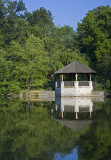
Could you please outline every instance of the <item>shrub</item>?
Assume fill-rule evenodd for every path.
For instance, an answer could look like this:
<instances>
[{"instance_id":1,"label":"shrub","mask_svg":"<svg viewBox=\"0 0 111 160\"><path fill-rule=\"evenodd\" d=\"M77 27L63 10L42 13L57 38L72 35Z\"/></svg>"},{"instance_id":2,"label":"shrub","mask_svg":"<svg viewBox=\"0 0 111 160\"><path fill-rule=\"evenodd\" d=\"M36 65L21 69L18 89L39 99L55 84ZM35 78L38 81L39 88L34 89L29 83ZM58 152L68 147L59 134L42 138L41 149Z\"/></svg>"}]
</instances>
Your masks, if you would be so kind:
<instances>
[{"instance_id":1,"label":"shrub","mask_svg":"<svg viewBox=\"0 0 111 160\"><path fill-rule=\"evenodd\" d=\"M11 94L15 94L19 95L20 91L19 83L12 81L14 82L0 82L0 95L6 95Z\"/></svg>"},{"instance_id":2,"label":"shrub","mask_svg":"<svg viewBox=\"0 0 111 160\"><path fill-rule=\"evenodd\" d=\"M103 89L103 88L102 84L98 83L94 86L94 90L97 91L102 91Z\"/></svg>"},{"instance_id":3,"label":"shrub","mask_svg":"<svg viewBox=\"0 0 111 160\"><path fill-rule=\"evenodd\" d=\"M111 85L110 80L107 80L105 86L105 88L109 90L109 89Z\"/></svg>"},{"instance_id":4,"label":"shrub","mask_svg":"<svg viewBox=\"0 0 111 160\"><path fill-rule=\"evenodd\" d=\"M20 90L19 83L15 82L10 82L10 84L8 86L8 90L10 94L15 94L19 95L20 94Z\"/></svg>"}]
</instances>

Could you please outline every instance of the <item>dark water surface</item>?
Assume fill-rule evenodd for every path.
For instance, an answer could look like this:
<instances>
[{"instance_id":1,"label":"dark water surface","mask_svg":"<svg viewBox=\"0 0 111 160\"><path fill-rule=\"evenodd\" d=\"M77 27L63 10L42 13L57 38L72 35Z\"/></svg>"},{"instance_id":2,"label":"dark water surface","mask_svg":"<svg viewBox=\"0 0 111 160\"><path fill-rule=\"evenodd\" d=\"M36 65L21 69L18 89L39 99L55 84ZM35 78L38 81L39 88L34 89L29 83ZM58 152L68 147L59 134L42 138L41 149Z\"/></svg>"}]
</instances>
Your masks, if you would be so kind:
<instances>
[{"instance_id":1,"label":"dark water surface","mask_svg":"<svg viewBox=\"0 0 111 160\"><path fill-rule=\"evenodd\" d=\"M74 98L69 99L56 99L56 102L38 101L32 102L28 100L21 101L18 99L0 99L0 160L111 160L111 102L92 102L92 99Z\"/></svg>"}]
</instances>

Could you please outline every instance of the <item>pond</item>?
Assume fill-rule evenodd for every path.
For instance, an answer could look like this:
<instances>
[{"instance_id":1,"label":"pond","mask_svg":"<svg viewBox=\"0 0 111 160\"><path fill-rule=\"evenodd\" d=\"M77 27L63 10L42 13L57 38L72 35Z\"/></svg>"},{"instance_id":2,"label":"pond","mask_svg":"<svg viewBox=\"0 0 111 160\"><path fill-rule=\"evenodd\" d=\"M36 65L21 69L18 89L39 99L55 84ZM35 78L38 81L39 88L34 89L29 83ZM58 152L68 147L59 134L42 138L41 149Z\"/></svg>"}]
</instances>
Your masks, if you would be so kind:
<instances>
[{"instance_id":1,"label":"pond","mask_svg":"<svg viewBox=\"0 0 111 160\"><path fill-rule=\"evenodd\" d=\"M0 160L111 160L111 101L104 101L98 102L98 100L93 100L89 98L83 98L77 97L75 98L56 98L55 102L43 101L37 101L14 99L0 99Z\"/></svg>"}]
</instances>

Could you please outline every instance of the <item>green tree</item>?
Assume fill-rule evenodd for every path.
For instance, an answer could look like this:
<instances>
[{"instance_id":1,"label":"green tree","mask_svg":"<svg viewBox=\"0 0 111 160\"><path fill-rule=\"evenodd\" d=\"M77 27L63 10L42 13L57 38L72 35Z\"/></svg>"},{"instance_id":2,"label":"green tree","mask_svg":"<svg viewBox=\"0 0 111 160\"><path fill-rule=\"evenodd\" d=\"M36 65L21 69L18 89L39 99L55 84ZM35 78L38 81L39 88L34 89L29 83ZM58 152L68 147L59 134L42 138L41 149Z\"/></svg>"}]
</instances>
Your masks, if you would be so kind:
<instances>
[{"instance_id":1,"label":"green tree","mask_svg":"<svg viewBox=\"0 0 111 160\"><path fill-rule=\"evenodd\" d=\"M110 59L111 55L111 22L110 24L111 18L111 7L109 6L102 6L88 12L86 15L87 16L83 18L82 23L79 23L78 26L78 37L80 44L81 52L85 53L89 56L91 60L93 65L95 66L97 71L101 74L99 74L99 79L104 81L106 72L107 72L106 68L107 68L109 62L105 59ZM106 64L105 62L106 60Z\"/></svg>"},{"instance_id":2,"label":"green tree","mask_svg":"<svg viewBox=\"0 0 111 160\"><path fill-rule=\"evenodd\" d=\"M52 13L48 10L47 10L43 7L42 6L39 10L33 11L33 13L32 14L27 12L26 13L27 20L31 26L39 25L37 26L41 27L45 27L43 26L46 25L46 24L50 26L51 25L53 25L52 19L53 21Z\"/></svg>"},{"instance_id":3,"label":"green tree","mask_svg":"<svg viewBox=\"0 0 111 160\"><path fill-rule=\"evenodd\" d=\"M44 83L47 82L47 76L49 69L48 67L49 59L47 55L47 53L44 48L44 42L38 38L37 38L33 35L31 35L27 40L25 45L24 47L16 42L14 42L13 40L12 45L9 51L8 58L12 63L12 79L14 79L18 82L20 82L21 86L22 87L26 87L30 88L30 86L43 86Z\"/></svg>"},{"instance_id":4,"label":"green tree","mask_svg":"<svg viewBox=\"0 0 111 160\"><path fill-rule=\"evenodd\" d=\"M31 35L27 41L26 43L25 50L27 57L26 62L28 66L27 70L28 74L28 80L30 85L31 83L34 87L35 85L38 86L43 86L43 84L47 82L47 76L49 69L48 65L49 61L48 55L44 48L44 42L38 38L37 38L32 35Z\"/></svg>"},{"instance_id":5,"label":"green tree","mask_svg":"<svg viewBox=\"0 0 111 160\"><path fill-rule=\"evenodd\" d=\"M41 8L34 11L33 12L33 13L26 12L25 15L26 19L29 24L29 26L33 26L32 28L33 32L32 32L36 37L37 33L41 39L42 37L42 39L47 36L48 36L52 29L54 25L55 24L51 21L53 20L52 13L48 10L47 10L43 7L41 7Z\"/></svg>"},{"instance_id":6,"label":"green tree","mask_svg":"<svg viewBox=\"0 0 111 160\"><path fill-rule=\"evenodd\" d=\"M0 33L1 31L4 36L5 43L8 44L13 40L17 39L17 36L18 38L20 32L19 27L21 28L21 27L18 22L19 19L23 17L23 14L25 10L26 10L25 5L22 0L18 1L20 2L14 1L7 0L9 1L0 0L0 5L1 3L0 8L1 6L0 11L1 11L0 22L1 26L0 24Z\"/></svg>"}]
</instances>

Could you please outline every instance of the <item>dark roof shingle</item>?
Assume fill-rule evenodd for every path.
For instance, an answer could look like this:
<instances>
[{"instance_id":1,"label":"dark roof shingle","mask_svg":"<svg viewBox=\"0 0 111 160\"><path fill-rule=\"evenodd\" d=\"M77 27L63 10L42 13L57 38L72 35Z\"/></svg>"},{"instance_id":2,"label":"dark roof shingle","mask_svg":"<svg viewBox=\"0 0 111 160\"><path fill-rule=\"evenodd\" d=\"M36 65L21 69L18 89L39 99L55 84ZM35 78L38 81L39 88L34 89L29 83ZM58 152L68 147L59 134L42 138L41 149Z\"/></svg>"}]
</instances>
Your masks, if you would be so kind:
<instances>
[{"instance_id":1,"label":"dark roof shingle","mask_svg":"<svg viewBox=\"0 0 111 160\"><path fill-rule=\"evenodd\" d=\"M96 73L96 72L87 66L85 66L85 65L81 63L76 60L71 63L65 66L61 69L55 72L54 74L58 74L69 73Z\"/></svg>"}]
</instances>

